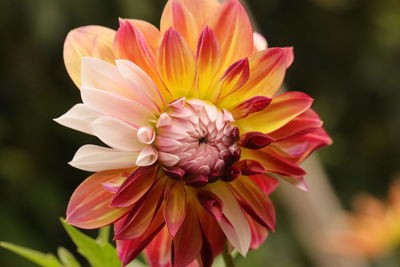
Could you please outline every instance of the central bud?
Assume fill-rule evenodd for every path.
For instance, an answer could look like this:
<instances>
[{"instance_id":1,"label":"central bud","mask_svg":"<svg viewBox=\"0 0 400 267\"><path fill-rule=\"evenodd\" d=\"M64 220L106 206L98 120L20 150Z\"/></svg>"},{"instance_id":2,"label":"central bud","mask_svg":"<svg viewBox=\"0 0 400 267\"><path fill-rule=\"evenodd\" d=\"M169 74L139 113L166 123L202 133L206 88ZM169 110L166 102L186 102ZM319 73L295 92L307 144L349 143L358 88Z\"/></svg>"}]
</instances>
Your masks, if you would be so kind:
<instances>
[{"instance_id":1,"label":"central bud","mask_svg":"<svg viewBox=\"0 0 400 267\"><path fill-rule=\"evenodd\" d=\"M230 181L237 177L240 171L232 165L240 159L240 150L236 143L239 138L239 132L238 128L232 125L234 121L232 114L224 109L220 110L214 106L197 99L187 100L181 98L169 104L167 112L161 114L156 124L157 130L157 135L155 144L158 151L159 161L167 175L172 178L184 181L186 184L194 186L201 186L219 179L226 181Z\"/></svg>"}]
</instances>

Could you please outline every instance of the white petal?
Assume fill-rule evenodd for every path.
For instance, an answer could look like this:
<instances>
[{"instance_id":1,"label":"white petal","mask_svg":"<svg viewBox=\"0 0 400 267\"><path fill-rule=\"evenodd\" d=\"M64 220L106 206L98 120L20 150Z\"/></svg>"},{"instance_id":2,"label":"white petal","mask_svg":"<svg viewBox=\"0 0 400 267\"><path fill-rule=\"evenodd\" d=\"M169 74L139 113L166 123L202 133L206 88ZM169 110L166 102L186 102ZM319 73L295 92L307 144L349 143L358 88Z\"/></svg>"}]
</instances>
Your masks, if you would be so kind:
<instances>
[{"instance_id":1,"label":"white petal","mask_svg":"<svg viewBox=\"0 0 400 267\"><path fill-rule=\"evenodd\" d=\"M180 158L176 155L164 152L158 152L159 159L163 164L164 165L169 167L173 166L178 162Z\"/></svg>"},{"instance_id":2,"label":"white petal","mask_svg":"<svg viewBox=\"0 0 400 267\"><path fill-rule=\"evenodd\" d=\"M141 126L147 125L152 115L151 111L141 104L133 100L108 92L92 88L82 87L81 90L81 96L84 103L95 110L105 115L115 117L132 124L138 128Z\"/></svg>"},{"instance_id":3,"label":"white petal","mask_svg":"<svg viewBox=\"0 0 400 267\"><path fill-rule=\"evenodd\" d=\"M137 134L138 130L136 128L129 124L113 117L103 116L96 120L90 125L93 133L102 141L109 146L119 150L126 151L140 151L144 146L137 138Z\"/></svg>"},{"instance_id":4,"label":"white petal","mask_svg":"<svg viewBox=\"0 0 400 267\"><path fill-rule=\"evenodd\" d=\"M158 158L158 154L156 149L151 145L147 145L139 154L136 161L136 165L139 166L148 166L153 164Z\"/></svg>"},{"instance_id":5,"label":"white petal","mask_svg":"<svg viewBox=\"0 0 400 267\"><path fill-rule=\"evenodd\" d=\"M221 182L219 182L214 184L210 187L213 193L214 193L222 200L223 204L223 213L229 221L231 225L224 223L220 223L220 225L225 234L233 246L244 256L246 255L250 246L251 239L251 235L250 228L241 208L230 190Z\"/></svg>"},{"instance_id":6,"label":"white petal","mask_svg":"<svg viewBox=\"0 0 400 267\"><path fill-rule=\"evenodd\" d=\"M132 62L124 59L120 59L115 61L118 69L121 75L131 83L131 87L134 91L134 94L138 96L143 99L149 99L145 102L149 102L160 108L165 106L164 100L160 92L157 87L153 81L142 69Z\"/></svg>"},{"instance_id":7,"label":"white petal","mask_svg":"<svg viewBox=\"0 0 400 267\"><path fill-rule=\"evenodd\" d=\"M95 120L101 116L101 114L95 111L86 105L84 104L77 104L64 114L58 118L53 120L64 126L89 134L93 134L89 126L91 122Z\"/></svg>"},{"instance_id":8,"label":"white petal","mask_svg":"<svg viewBox=\"0 0 400 267\"><path fill-rule=\"evenodd\" d=\"M109 148L93 145L85 145L79 148L71 162L69 162L70 165L79 169L87 171L95 172L114 169L118 169L127 168L135 166L135 162L138 156L138 152L130 152L120 151Z\"/></svg>"}]
</instances>

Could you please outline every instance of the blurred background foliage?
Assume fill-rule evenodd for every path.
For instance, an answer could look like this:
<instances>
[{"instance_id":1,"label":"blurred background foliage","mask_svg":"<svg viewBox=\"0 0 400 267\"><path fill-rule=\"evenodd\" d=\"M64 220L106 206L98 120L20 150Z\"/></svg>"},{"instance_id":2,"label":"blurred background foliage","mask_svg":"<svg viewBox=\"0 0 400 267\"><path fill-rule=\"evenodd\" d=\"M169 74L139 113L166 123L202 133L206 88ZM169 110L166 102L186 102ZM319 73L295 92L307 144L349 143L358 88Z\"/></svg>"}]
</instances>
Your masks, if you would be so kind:
<instances>
[{"instance_id":1,"label":"blurred background foliage","mask_svg":"<svg viewBox=\"0 0 400 267\"><path fill-rule=\"evenodd\" d=\"M62 52L63 41L69 30L80 26L95 24L114 28L118 26L118 17L145 19L157 25L164 2L160 0L114 0L110 1L90 0L0 0L1 51L0 128L0 239L44 251L55 252L57 246L62 245L73 250L73 246L57 219L64 214L69 197L74 189L88 174L70 167L66 164L80 145L98 142L93 138L62 127L52 121L80 100L79 93L69 78L63 65ZM367 191L377 196L384 196L389 180L400 171L400 0L249 0L247 5L253 14L260 28L260 32L266 36L270 46L294 46L296 61L287 73L286 83L289 89L303 91L316 99L314 107L325 121L325 126L334 140L334 145L321 151L320 156L333 186L344 206L349 207L352 196L359 191ZM293 236L284 214L278 213L278 233L272 235L260 250L251 253L247 261L238 260L241 266L264 266L262 262L266 262L270 266L312 266ZM4 250L0 250L0 266L33 266L30 263Z\"/></svg>"}]
</instances>

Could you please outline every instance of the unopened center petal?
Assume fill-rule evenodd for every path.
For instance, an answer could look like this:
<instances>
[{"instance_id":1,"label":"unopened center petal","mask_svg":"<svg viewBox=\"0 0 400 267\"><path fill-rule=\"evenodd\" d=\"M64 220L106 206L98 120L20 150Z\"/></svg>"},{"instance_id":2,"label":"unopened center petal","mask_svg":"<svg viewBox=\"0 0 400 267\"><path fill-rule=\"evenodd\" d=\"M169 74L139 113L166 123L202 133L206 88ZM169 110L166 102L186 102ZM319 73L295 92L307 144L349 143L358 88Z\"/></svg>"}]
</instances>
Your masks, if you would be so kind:
<instances>
[{"instance_id":1,"label":"unopened center petal","mask_svg":"<svg viewBox=\"0 0 400 267\"><path fill-rule=\"evenodd\" d=\"M167 112L161 114L157 122L157 130L156 145L159 155L159 161L167 175L173 178L185 181L187 185L200 186L220 179L227 180L231 179L235 172L232 166L240 157L240 150L236 143L239 137L239 133L238 128L233 125L234 120L230 112L218 109L214 106L197 99L189 100L183 98L175 101L170 104Z\"/></svg>"}]
</instances>

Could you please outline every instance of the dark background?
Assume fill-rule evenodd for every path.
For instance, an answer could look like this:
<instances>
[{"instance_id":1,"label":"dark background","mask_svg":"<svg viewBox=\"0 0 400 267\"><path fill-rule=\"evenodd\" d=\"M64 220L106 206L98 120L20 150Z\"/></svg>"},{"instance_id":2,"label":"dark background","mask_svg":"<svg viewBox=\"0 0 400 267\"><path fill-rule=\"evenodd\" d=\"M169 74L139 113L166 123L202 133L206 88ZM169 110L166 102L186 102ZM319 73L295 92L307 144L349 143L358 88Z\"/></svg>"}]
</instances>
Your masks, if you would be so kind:
<instances>
[{"instance_id":1,"label":"dark background","mask_svg":"<svg viewBox=\"0 0 400 267\"><path fill-rule=\"evenodd\" d=\"M43 251L55 253L57 246L65 246L73 250L73 246L60 225L58 218L64 216L69 197L75 187L89 174L66 165L77 148L84 144L98 142L93 138L63 127L52 121L80 100L78 92L69 78L63 64L62 53L63 41L69 30L81 26L92 24L116 28L120 17L145 19L157 25L165 1L147 0L117 0L111 1L79 0L26 0L20 1L0 0L1 53L0 82L0 240L9 241ZM289 89L303 91L315 98L314 107L325 121L325 125L335 144L322 150L319 154L333 186L344 206L349 209L352 196L356 193L366 191L380 197L384 197L389 182L400 170L400 50L400 0L251 0L248 6L270 46L293 46L295 51L295 62L287 73L286 84ZM279 232L260 250L252 254L246 262L248 266L265 252L271 256L269 266L308 266L308 260L294 239L281 214L278 218ZM34 266L10 252L0 249L0 266Z\"/></svg>"}]
</instances>

